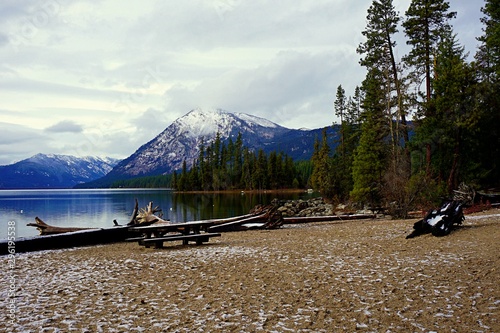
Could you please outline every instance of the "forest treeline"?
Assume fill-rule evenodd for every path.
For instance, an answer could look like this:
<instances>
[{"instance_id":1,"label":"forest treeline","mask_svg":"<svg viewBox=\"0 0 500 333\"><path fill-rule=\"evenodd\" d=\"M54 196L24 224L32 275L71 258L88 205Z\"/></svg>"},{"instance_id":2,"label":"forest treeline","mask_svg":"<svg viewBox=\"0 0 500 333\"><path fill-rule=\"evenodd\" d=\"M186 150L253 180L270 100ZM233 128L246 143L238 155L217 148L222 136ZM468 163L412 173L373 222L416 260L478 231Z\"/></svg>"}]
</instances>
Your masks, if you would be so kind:
<instances>
[{"instance_id":1,"label":"forest treeline","mask_svg":"<svg viewBox=\"0 0 500 333\"><path fill-rule=\"evenodd\" d=\"M174 173L172 179L172 187L180 191L191 191L195 190L210 191L241 189L249 190L284 189L305 187L312 170L312 166L310 162L295 163L286 153L273 151L267 154L261 149L254 151L243 145L241 133L239 133L235 141L230 138L225 143L218 132L214 141L208 145L200 144L199 155L193 166L188 167L184 161L180 174Z\"/></svg>"},{"instance_id":2,"label":"forest treeline","mask_svg":"<svg viewBox=\"0 0 500 333\"><path fill-rule=\"evenodd\" d=\"M396 11L392 0L376 0L368 7L364 38L356 50L360 57L360 65L366 68L366 77L349 96L340 83L335 93L334 112L340 121L338 141L334 150L326 131L316 140L311 161L293 161L284 153L253 152L242 146L240 137L234 142L223 143L218 136L212 144L201 147L199 159L193 166L184 165L181 173L172 175L172 186L179 190L267 189L311 186L328 198L365 205L390 207L392 215L405 216L410 209L435 203L447 196L463 182L477 188L500 185L500 174L498 166L500 161L500 104L500 0L486 0L481 10L482 35L477 37L478 47L474 55L467 54L453 30L452 22L456 15L445 0L412 0L403 17ZM403 53L395 42L403 37L409 51L400 60L395 55Z\"/></svg>"}]
</instances>

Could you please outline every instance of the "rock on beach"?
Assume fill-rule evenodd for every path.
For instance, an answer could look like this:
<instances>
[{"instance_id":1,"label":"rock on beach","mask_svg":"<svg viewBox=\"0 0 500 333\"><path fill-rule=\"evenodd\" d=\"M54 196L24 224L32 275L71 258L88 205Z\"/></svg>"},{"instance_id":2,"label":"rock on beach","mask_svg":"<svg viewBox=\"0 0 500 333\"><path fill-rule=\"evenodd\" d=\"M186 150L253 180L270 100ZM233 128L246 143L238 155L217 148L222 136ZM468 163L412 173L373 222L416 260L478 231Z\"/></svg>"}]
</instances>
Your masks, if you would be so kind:
<instances>
[{"instance_id":1,"label":"rock on beach","mask_svg":"<svg viewBox=\"0 0 500 333\"><path fill-rule=\"evenodd\" d=\"M373 220L343 221L289 225L279 229L227 233L201 246L174 243L162 249L145 248L133 243L122 243L73 249L28 253L16 255L15 267L10 268L7 255L0 258L3 269L0 288L0 306L4 309L15 303L15 317L11 318L8 311L0 311L0 331L15 332L355 332L500 332L500 209L468 215L463 225L446 237L422 236L409 240L405 239L416 220Z\"/></svg>"}]
</instances>

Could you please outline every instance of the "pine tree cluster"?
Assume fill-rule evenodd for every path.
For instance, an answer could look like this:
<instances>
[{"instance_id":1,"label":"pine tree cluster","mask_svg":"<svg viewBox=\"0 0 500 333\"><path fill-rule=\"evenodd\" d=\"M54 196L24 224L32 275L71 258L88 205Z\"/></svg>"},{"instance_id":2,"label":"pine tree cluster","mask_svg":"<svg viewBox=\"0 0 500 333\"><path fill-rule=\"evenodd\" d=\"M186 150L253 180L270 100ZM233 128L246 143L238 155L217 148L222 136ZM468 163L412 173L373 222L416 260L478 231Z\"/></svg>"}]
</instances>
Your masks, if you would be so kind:
<instances>
[{"instance_id":1,"label":"pine tree cluster","mask_svg":"<svg viewBox=\"0 0 500 333\"><path fill-rule=\"evenodd\" d=\"M172 187L180 191L196 191L243 190L286 189L304 187L311 171L310 162L295 163L292 158L283 153L272 152L266 155L262 149L255 152L243 146L241 132L235 142L230 137L226 143L222 141L218 132L215 139L210 145L201 145L199 157L189 169L184 160L180 174L174 173L172 179Z\"/></svg>"},{"instance_id":2,"label":"pine tree cluster","mask_svg":"<svg viewBox=\"0 0 500 333\"><path fill-rule=\"evenodd\" d=\"M481 44L475 56L475 61L471 61L458 41L450 22L456 15L445 0L413 0L402 18L395 10L392 0L374 0L367 12L367 27L362 33L365 38L356 51L361 55L360 64L367 69L366 78L356 90L353 97L347 97L341 84L338 88L335 103L335 113L341 123L340 141L336 150L330 154L326 138L316 143L311 182L318 189L327 194L362 205L391 207L393 214L404 216L411 209L449 195L462 181L475 187L500 186L499 164L500 160L499 110L500 94L500 0L487 0L482 10L483 35L477 39ZM397 57L396 35L402 27L410 52L399 61Z\"/></svg>"}]
</instances>

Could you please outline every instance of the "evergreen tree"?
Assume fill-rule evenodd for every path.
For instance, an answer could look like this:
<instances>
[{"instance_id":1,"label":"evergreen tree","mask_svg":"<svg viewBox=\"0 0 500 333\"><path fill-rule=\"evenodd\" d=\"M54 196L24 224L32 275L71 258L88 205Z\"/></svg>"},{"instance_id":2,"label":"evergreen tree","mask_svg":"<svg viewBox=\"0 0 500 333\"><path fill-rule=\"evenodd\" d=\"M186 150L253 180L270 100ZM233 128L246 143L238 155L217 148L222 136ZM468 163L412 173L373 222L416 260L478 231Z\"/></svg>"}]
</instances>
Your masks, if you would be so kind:
<instances>
[{"instance_id":1,"label":"evergreen tree","mask_svg":"<svg viewBox=\"0 0 500 333\"><path fill-rule=\"evenodd\" d=\"M345 121L344 117L346 112L347 106L347 99L345 93L345 91L340 84L337 89L336 96L334 103L335 115L339 117L341 126L340 129L340 144L341 150L339 153L343 159L345 153L345 147L344 143L345 139L344 127Z\"/></svg>"},{"instance_id":2,"label":"evergreen tree","mask_svg":"<svg viewBox=\"0 0 500 333\"><path fill-rule=\"evenodd\" d=\"M477 125L478 115L474 107L474 97L477 84L473 67L466 62L466 55L463 47L459 46L454 36L450 34L443 37L438 49L436 62L435 97L436 116L432 119L425 118L423 126L429 121L435 124L433 136L438 136L439 147L436 151L439 167L438 174L446 179L447 187L449 193L458 187L459 174L462 179L467 176L460 171L470 163L477 160L472 154L464 160L465 149Z\"/></svg>"},{"instance_id":3,"label":"evergreen tree","mask_svg":"<svg viewBox=\"0 0 500 333\"><path fill-rule=\"evenodd\" d=\"M310 180L311 185L313 188L317 188L319 183L319 173L320 167L319 169L320 158L319 154L321 144L320 143L319 139L316 137L313 148L313 151L311 159L312 169Z\"/></svg>"},{"instance_id":4,"label":"evergreen tree","mask_svg":"<svg viewBox=\"0 0 500 333\"><path fill-rule=\"evenodd\" d=\"M254 168L254 163L255 165L254 158L255 160L254 155L250 152L248 148L244 148L243 153L242 175L241 183L245 189L254 189L253 183L252 180L252 175Z\"/></svg>"},{"instance_id":5,"label":"evergreen tree","mask_svg":"<svg viewBox=\"0 0 500 333\"><path fill-rule=\"evenodd\" d=\"M243 161L242 163L243 153L243 142L241 132L239 132L234 146L233 156L234 164L232 176L232 182L234 187L237 188L242 188L242 184L240 183L242 174L242 167Z\"/></svg>"},{"instance_id":6,"label":"evergreen tree","mask_svg":"<svg viewBox=\"0 0 500 333\"><path fill-rule=\"evenodd\" d=\"M476 174L481 176L480 181L487 185L493 185L500 186L500 125L500 112L498 111L500 108L500 0L486 0L482 11L485 16L480 19L483 24L483 35L478 38L480 45L475 57L477 62L478 72L481 81L476 98L477 103L476 108L482 112L479 121L477 136L477 140L479 143L475 152L480 159L480 168L476 170Z\"/></svg>"},{"instance_id":7,"label":"evergreen tree","mask_svg":"<svg viewBox=\"0 0 500 333\"><path fill-rule=\"evenodd\" d=\"M385 139L388 133L387 128L387 123L385 119L385 88L380 84L383 73L377 69L371 69L363 83L362 89L365 93L365 97L363 101L362 126L360 141L355 153L352 170L353 176L353 189L351 192L351 196L354 201L375 206L380 204L382 197L381 193L383 185L383 177L386 166L386 157L387 150Z\"/></svg>"},{"instance_id":8,"label":"evergreen tree","mask_svg":"<svg viewBox=\"0 0 500 333\"><path fill-rule=\"evenodd\" d=\"M278 157L277 153L274 151L269 154L268 160L267 167L268 180L270 189L276 189L279 187L279 183L278 162Z\"/></svg>"},{"instance_id":9,"label":"evergreen tree","mask_svg":"<svg viewBox=\"0 0 500 333\"><path fill-rule=\"evenodd\" d=\"M178 188L178 177L176 171L174 171L172 175L172 180L171 187L175 189L176 188Z\"/></svg>"},{"instance_id":10,"label":"evergreen tree","mask_svg":"<svg viewBox=\"0 0 500 333\"><path fill-rule=\"evenodd\" d=\"M293 158L285 154L284 159L282 171L283 175L282 178L284 179L283 184L284 182L286 187L296 188L300 188L300 184L299 179L300 177L295 165Z\"/></svg>"},{"instance_id":11,"label":"evergreen tree","mask_svg":"<svg viewBox=\"0 0 500 333\"><path fill-rule=\"evenodd\" d=\"M340 125L333 126L339 128L340 135L340 139L330 162L330 183L331 191L336 198L340 201L348 199L353 184L352 177L352 165L354 152L359 141L359 120L361 109L360 105L361 101L361 91L359 87L356 87L354 97L345 98L345 91L339 86L337 98L335 105L336 113L339 113L338 110L342 110L342 121Z\"/></svg>"},{"instance_id":12,"label":"evergreen tree","mask_svg":"<svg viewBox=\"0 0 500 333\"><path fill-rule=\"evenodd\" d=\"M362 93L362 92L359 86L356 86L355 89L354 94L351 99L351 97L349 97L347 108L346 121L350 124L359 124L360 120L361 108L361 102L363 98Z\"/></svg>"},{"instance_id":13,"label":"evergreen tree","mask_svg":"<svg viewBox=\"0 0 500 333\"><path fill-rule=\"evenodd\" d=\"M293 169L296 170L296 176L293 181L297 184L297 186L293 186L294 188L303 187L312 187L311 174L312 176L313 170L313 165L312 160L296 161L298 162L293 163L293 159L289 158L293 164Z\"/></svg>"},{"instance_id":14,"label":"evergreen tree","mask_svg":"<svg viewBox=\"0 0 500 333\"><path fill-rule=\"evenodd\" d=\"M267 188L267 159L263 150L259 149L256 161L254 165L254 170L252 175L253 181L253 188L260 190Z\"/></svg>"},{"instance_id":15,"label":"evergreen tree","mask_svg":"<svg viewBox=\"0 0 500 333\"><path fill-rule=\"evenodd\" d=\"M321 192L325 196L330 196L334 195L334 187L332 183L331 162L331 150L328 141L327 131L325 127L322 133L322 140L320 145L316 139L314 154L312 159L313 165L313 172L311 176L311 180L313 187Z\"/></svg>"},{"instance_id":16,"label":"evergreen tree","mask_svg":"<svg viewBox=\"0 0 500 333\"><path fill-rule=\"evenodd\" d=\"M395 50L396 44L394 36L398 31L398 26L400 18L393 5L392 0L375 0L368 10L366 29L362 32L366 39L366 42L360 44L357 50L358 53L364 56L360 61L361 65L366 67L368 70L377 68L383 70L384 74L380 79L385 87L386 93L385 101L388 124L391 136L392 148L392 164L397 165L403 163L408 165L406 169L410 169L409 165L410 161L408 148L409 136L406 117L406 111L404 105L405 93L400 72L400 67L395 56ZM402 161L399 153L399 147L401 143L406 153ZM401 130L403 142L399 139Z\"/></svg>"},{"instance_id":17,"label":"evergreen tree","mask_svg":"<svg viewBox=\"0 0 500 333\"><path fill-rule=\"evenodd\" d=\"M210 189L211 183L211 177L209 169L209 163L207 163L207 159L205 147L202 140L202 142L199 147L200 153L199 151L198 164L200 188L200 189L206 191Z\"/></svg>"},{"instance_id":18,"label":"evergreen tree","mask_svg":"<svg viewBox=\"0 0 500 333\"><path fill-rule=\"evenodd\" d=\"M210 162L212 174L212 188L215 190L221 190L222 176L220 171L221 155L221 146L222 144L220 134L218 131L215 138L211 146L212 157Z\"/></svg>"},{"instance_id":19,"label":"evergreen tree","mask_svg":"<svg viewBox=\"0 0 500 333\"><path fill-rule=\"evenodd\" d=\"M438 44L444 32L451 30L451 26L447 22L456 16L456 12L449 12L449 3L444 0L412 0L409 9L405 12L406 20L402 23L408 38L407 42L412 48L408 55L404 59L406 63L414 68L418 76L425 75L425 91L426 101L430 102L432 91L432 78L433 58L436 52Z\"/></svg>"},{"instance_id":20,"label":"evergreen tree","mask_svg":"<svg viewBox=\"0 0 500 333\"><path fill-rule=\"evenodd\" d=\"M500 0L485 0L485 6L481 8L482 13L486 15L480 19L483 24L483 35L477 38L481 43L476 54L476 61L477 61L484 81L488 83L496 83L500 78Z\"/></svg>"},{"instance_id":21,"label":"evergreen tree","mask_svg":"<svg viewBox=\"0 0 500 333\"><path fill-rule=\"evenodd\" d=\"M420 117L434 117L434 110L431 103L432 91L432 76L434 60L437 50L437 46L444 33L451 31L451 26L447 22L456 16L456 12L449 12L449 4L444 0L412 0L409 8L406 12L406 19L403 23L405 33L408 38L407 42L412 48L404 60L408 66L414 69L413 75L416 84L418 85L423 75L425 78L425 97L420 109L421 112ZM431 144L426 145L426 166L427 174L430 174L431 160Z\"/></svg>"}]
</instances>

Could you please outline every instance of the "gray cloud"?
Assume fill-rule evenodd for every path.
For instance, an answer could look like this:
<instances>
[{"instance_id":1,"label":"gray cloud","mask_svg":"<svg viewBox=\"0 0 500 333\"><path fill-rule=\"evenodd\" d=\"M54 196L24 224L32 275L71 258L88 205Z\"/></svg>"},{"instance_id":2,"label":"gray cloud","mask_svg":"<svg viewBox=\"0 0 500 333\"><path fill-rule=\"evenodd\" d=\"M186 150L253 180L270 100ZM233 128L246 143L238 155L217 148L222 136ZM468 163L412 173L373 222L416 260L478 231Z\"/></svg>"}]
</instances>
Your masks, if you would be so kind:
<instances>
[{"instance_id":1,"label":"gray cloud","mask_svg":"<svg viewBox=\"0 0 500 333\"><path fill-rule=\"evenodd\" d=\"M0 165L10 164L31 156L38 152L45 151L47 137L40 131L28 127L10 123L0 122Z\"/></svg>"},{"instance_id":2,"label":"gray cloud","mask_svg":"<svg viewBox=\"0 0 500 333\"><path fill-rule=\"evenodd\" d=\"M218 107L230 111L245 112L266 118L291 128L327 126L335 120L332 106L337 85L342 84L349 95L361 83L365 70L358 65L359 56L355 52L366 24L366 11L372 1L328 0L283 2L230 0L159 1L154 0L114 2L109 0L8 0L0 2L0 95L4 125L0 129L16 129L2 132L0 138L13 145L0 145L0 164L3 156L19 156L16 151L26 154L44 152L125 157L160 132L174 120L196 107ZM473 54L476 44L475 37L481 34L480 9L484 1L450 0L451 9L459 13L453 23L459 39ZM402 16L411 0L393 0ZM402 32L398 42L398 56L402 57L406 50ZM69 118L74 122L60 123L61 119Z\"/></svg>"},{"instance_id":3,"label":"gray cloud","mask_svg":"<svg viewBox=\"0 0 500 333\"><path fill-rule=\"evenodd\" d=\"M302 124L309 127L329 125L333 116L329 109L333 102L336 87L342 83L347 91L355 89L346 78L352 79L357 75L360 80L362 79L355 67L342 65L345 59L356 55L346 52L327 52L315 54L291 51L280 53L269 63L253 69L246 69L227 73L217 78L204 81L193 89L180 86L174 87L166 93L169 109L181 110L193 104L203 107L218 106L229 110L250 113L265 117L282 124L286 124L296 128L299 123L293 120L305 113L323 113L323 117L309 118L308 122Z\"/></svg>"},{"instance_id":4,"label":"gray cloud","mask_svg":"<svg viewBox=\"0 0 500 333\"><path fill-rule=\"evenodd\" d=\"M46 132L61 133L80 133L84 130L83 129L82 125L76 123L76 122L69 120L63 120L51 126L50 126L45 129Z\"/></svg>"}]
</instances>

